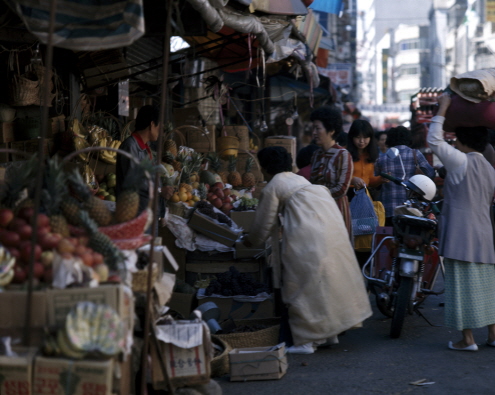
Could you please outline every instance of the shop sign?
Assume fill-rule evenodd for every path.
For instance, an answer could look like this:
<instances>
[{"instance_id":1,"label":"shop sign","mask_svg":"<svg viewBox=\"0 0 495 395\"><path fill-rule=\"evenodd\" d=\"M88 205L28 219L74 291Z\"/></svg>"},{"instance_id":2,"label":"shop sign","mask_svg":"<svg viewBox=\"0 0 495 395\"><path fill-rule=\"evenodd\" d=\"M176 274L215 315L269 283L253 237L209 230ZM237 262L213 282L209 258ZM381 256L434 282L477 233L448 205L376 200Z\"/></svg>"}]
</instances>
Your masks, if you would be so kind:
<instances>
[{"instance_id":1,"label":"shop sign","mask_svg":"<svg viewBox=\"0 0 495 395\"><path fill-rule=\"evenodd\" d=\"M319 74L323 75L329 78L334 85L341 87L352 87L353 71L353 65L349 63L333 63L335 64L330 64L325 68L318 67Z\"/></svg>"}]
</instances>

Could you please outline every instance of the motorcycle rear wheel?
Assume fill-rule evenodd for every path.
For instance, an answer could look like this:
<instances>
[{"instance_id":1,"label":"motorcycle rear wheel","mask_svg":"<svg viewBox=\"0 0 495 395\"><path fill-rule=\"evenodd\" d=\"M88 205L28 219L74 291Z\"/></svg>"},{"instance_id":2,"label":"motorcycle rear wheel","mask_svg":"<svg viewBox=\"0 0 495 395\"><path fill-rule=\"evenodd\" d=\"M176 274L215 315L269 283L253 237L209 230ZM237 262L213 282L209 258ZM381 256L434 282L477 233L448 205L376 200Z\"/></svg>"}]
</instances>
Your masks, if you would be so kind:
<instances>
[{"instance_id":1,"label":"motorcycle rear wheel","mask_svg":"<svg viewBox=\"0 0 495 395\"><path fill-rule=\"evenodd\" d=\"M413 281L412 277L402 277L398 290L394 312L391 325L390 334L391 338L399 338L400 336L405 318L409 310L410 300L412 291Z\"/></svg>"}]
</instances>

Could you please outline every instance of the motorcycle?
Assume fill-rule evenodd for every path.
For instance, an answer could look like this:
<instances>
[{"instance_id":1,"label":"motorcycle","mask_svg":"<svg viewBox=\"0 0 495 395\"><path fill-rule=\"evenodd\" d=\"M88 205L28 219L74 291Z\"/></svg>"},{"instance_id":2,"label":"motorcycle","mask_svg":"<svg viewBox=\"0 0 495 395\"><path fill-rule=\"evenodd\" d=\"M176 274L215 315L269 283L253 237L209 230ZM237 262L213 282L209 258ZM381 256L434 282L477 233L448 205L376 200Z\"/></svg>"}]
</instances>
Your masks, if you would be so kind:
<instances>
[{"instance_id":1,"label":"motorcycle","mask_svg":"<svg viewBox=\"0 0 495 395\"><path fill-rule=\"evenodd\" d=\"M400 336L406 316L415 312L432 325L418 309L428 295L441 295L445 290L434 291L435 284L439 274L444 275L443 263L438 254L435 242L437 227L436 215L440 213L437 207L438 202L431 202L437 189L428 177L421 175L416 175L405 181L383 173L380 175L405 188L408 192L407 199L403 205L397 207L392 218L393 229L385 227L379 228L373 239L371 256L363 266L362 273L368 281L368 286L376 296L377 307L385 315L392 318L390 336L395 339ZM417 185L425 185L429 188L429 196L425 196L425 191Z\"/></svg>"}]
</instances>

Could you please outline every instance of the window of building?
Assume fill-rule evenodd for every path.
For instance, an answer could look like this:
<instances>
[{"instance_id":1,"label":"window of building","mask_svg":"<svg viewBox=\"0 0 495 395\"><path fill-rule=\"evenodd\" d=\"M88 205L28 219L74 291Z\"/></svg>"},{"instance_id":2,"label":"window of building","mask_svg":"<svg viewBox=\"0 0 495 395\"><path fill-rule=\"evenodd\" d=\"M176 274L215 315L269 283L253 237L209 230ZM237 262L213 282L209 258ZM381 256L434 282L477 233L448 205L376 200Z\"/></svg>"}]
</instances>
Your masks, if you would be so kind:
<instances>
[{"instance_id":1,"label":"window of building","mask_svg":"<svg viewBox=\"0 0 495 395\"><path fill-rule=\"evenodd\" d=\"M418 39L407 39L409 40L404 40L399 43L399 50L408 50L419 49L420 47L420 40Z\"/></svg>"},{"instance_id":2,"label":"window of building","mask_svg":"<svg viewBox=\"0 0 495 395\"><path fill-rule=\"evenodd\" d=\"M417 75L420 73L418 65L410 65L408 66L402 66L400 69L400 76Z\"/></svg>"}]
</instances>

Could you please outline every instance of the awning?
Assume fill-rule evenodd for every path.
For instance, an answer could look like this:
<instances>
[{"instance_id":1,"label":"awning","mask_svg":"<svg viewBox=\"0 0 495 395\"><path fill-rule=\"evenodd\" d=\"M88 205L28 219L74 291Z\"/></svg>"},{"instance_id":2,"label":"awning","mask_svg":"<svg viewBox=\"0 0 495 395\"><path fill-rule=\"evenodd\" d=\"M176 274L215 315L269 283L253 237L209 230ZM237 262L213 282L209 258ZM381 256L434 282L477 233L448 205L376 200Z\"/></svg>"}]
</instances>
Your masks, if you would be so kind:
<instances>
[{"instance_id":1,"label":"awning","mask_svg":"<svg viewBox=\"0 0 495 395\"><path fill-rule=\"evenodd\" d=\"M342 0L314 0L310 6L308 7L316 11L318 11L326 13L330 13L339 15L342 9Z\"/></svg>"}]
</instances>

